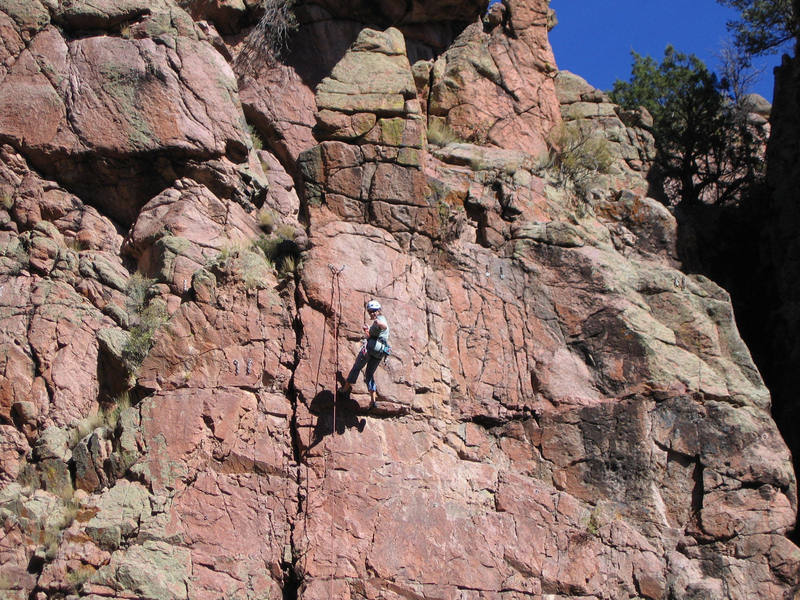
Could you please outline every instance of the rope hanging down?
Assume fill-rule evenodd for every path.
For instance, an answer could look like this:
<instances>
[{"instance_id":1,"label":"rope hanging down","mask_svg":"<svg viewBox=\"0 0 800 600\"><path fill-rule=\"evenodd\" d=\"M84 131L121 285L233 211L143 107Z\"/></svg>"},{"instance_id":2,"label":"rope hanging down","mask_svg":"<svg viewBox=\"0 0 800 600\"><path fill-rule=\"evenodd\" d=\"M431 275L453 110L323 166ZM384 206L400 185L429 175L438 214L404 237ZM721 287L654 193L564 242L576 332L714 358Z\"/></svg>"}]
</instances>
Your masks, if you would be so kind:
<instances>
[{"instance_id":1,"label":"rope hanging down","mask_svg":"<svg viewBox=\"0 0 800 600\"><path fill-rule=\"evenodd\" d=\"M336 422L336 403L339 390L337 375L339 371L339 347L338 340L341 317L341 287L340 276L345 268L344 264L340 269L330 264L328 266L331 272L331 294L329 302L330 311L333 315L334 345L334 358L336 365L334 376L334 391L333 400L331 438L335 432ZM316 370L314 386L314 397L318 396L320 375L328 328L328 316L326 312L322 329L322 338L320 342L318 365ZM327 480L329 456L333 462L333 454L326 445L326 450L323 454L323 482ZM306 536L308 532L307 522L310 491L308 478L307 474L306 483L306 496L304 516ZM335 517L332 509L331 516L331 527L330 538L332 542ZM332 599L332 588L335 572L331 575L330 582ZM310 539L306 537L306 541L310 545ZM309 439L308 448L311 444L311 439ZM335 502L331 505L335 508Z\"/></svg>"},{"instance_id":2,"label":"rope hanging down","mask_svg":"<svg viewBox=\"0 0 800 600\"><path fill-rule=\"evenodd\" d=\"M341 287L340 276L345 268L345 265L338 269L332 265L328 264L332 274L331 293L330 307L334 314L333 329L335 373L334 371L334 378L333 421L331 434L335 434L336 420L336 407L339 389L338 374L340 370L339 347L339 329L341 318L341 306L342 302L341 295ZM334 299L336 299L336 308L334 308Z\"/></svg>"},{"instance_id":3,"label":"rope hanging down","mask_svg":"<svg viewBox=\"0 0 800 600\"><path fill-rule=\"evenodd\" d=\"M334 439L336 428L336 408L339 390L338 375L340 369L339 348L339 329L341 318L341 287L340 276L345 267L344 265L339 269L329 264L332 276L330 306L331 310L334 314L333 325L334 355L335 368L334 373L332 421L330 443ZM334 538L335 510L336 505L335 496L335 490L331 488L331 520L330 531L331 565L332 571L329 582L329 597L333 599L333 585L336 573L336 562ZM331 470L335 471L334 459L336 455L327 447L325 466L325 480L327 480L328 470L328 457L331 463Z\"/></svg>"}]
</instances>

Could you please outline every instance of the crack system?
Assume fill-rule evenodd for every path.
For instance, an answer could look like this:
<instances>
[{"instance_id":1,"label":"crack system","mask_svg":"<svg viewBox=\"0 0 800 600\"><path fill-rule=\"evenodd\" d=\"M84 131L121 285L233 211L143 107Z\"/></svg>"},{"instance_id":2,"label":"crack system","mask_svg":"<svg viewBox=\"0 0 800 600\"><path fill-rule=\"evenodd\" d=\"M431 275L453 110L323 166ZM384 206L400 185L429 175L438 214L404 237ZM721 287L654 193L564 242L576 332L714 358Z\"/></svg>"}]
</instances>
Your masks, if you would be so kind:
<instances>
[{"instance_id":1,"label":"crack system","mask_svg":"<svg viewBox=\"0 0 800 600\"><path fill-rule=\"evenodd\" d=\"M297 518L307 518L308 480L303 481L303 446L298 423L298 413L299 393L295 384L295 375L301 359L301 350L304 333L304 329L298 308L302 302L302 297L299 288L299 275L295 273L295 287L294 294L295 314L292 321L292 325L295 333L295 354L288 386L287 396L291 406L290 432L292 458L296 467L295 481L297 486L294 518L289 521L289 552L284 554L281 565L283 573L282 589L283 593L283 600L297 600L299 591L305 581L300 564L300 551L295 536L297 532Z\"/></svg>"}]
</instances>

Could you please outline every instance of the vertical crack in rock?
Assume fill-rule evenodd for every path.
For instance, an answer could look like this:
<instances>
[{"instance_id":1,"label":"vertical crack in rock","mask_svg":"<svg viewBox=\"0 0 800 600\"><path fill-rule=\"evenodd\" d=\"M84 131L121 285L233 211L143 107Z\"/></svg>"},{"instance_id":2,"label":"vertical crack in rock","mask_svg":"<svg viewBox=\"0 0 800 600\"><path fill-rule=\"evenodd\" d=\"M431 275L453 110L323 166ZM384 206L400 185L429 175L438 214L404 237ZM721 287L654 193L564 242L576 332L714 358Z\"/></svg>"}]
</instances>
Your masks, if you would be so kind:
<instances>
[{"instance_id":1,"label":"vertical crack in rock","mask_svg":"<svg viewBox=\"0 0 800 600\"><path fill-rule=\"evenodd\" d=\"M704 467L698 455L690 460L696 464L692 474L693 485L691 495L691 512L692 518L697 520L698 526L702 528L701 513L703 506L704 487L703 482L703 475Z\"/></svg>"},{"instance_id":2,"label":"vertical crack in rock","mask_svg":"<svg viewBox=\"0 0 800 600\"><path fill-rule=\"evenodd\" d=\"M289 515L289 556L285 551L282 561L283 577L283 600L297 600L299 590L303 582L298 559L300 553L295 541L296 519L300 519L307 509L307 492L302 483L303 460L302 442L297 420L297 411L299 396L295 383L296 372L301 358L300 356L304 331L298 308L302 300L299 290L299 276L295 275L295 313L292 323L296 338L294 360L287 392L292 412L290 420L290 433L292 457L296 466L295 474L297 487L296 506L295 515Z\"/></svg>"}]
</instances>

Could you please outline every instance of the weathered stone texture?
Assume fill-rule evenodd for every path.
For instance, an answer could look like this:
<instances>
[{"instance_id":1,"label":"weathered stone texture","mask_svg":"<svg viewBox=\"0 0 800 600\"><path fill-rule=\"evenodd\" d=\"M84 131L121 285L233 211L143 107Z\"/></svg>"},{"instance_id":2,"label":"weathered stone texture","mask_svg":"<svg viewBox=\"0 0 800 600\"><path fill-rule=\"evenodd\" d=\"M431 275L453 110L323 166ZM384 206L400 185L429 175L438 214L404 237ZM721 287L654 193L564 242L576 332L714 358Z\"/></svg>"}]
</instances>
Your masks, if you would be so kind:
<instances>
[{"instance_id":1,"label":"weathered stone texture","mask_svg":"<svg viewBox=\"0 0 800 600\"><path fill-rule=\"evenodd\" d=\"M463 140L505 148L523 150L536 156L546 151L545 134L560 120L554 87L555 61L547 39L549 11L547 2L508 1L502 25L486 26L475 24L466 29L450 48L437 59L433 66L430 91L429 113L443 118L448 125Z\"/></svg>"},{"instance_id":2,"label":"weathered stone texture","mask_svg":"<svg viewBox=\"0 0 800 600\"><path fill-rule=\"evenodd\" d=\"M655 142L649 130L652 126L652 118L645 108L641 108L637 111L625 111L613 104L603 92L594 88L578 76L567 71L560 71L555 78L556 93L561 106L561 114L566 127L575 128L585 133L599 132L607 142L609 150L616 159L612 174L618 179L617 186L634 189L642 195L647 193L645 177L655 158Z\"/></svg>"},{"instance_id":3,"label":"weathered stone texture","mask_svg":"<svg viewBox=\"0 0 800 600\"><path fill-rule=\"evenodd\" d=\"M186 157L208 159L227 156L240 161L247 153L248 142L242 127L241 108L232 69L203 37L187 14L169 0L154 3L132 2L122 5L77 2L54 10L53 20L68 31L98 28L97 35L68 37L51 23L46 9L34 36L10 59L0 92L0 119L4 124L0 140L23 152L37 168L87 198L117 220L131 222L139 206L162 185L171 166L179 168ZM162 156L161 177L153 177L151 161L140 158L147 154ZM7 33L11 40L5 49L20 47L13 40L27 31L24 22ZM141 176L150 169L150 182ZM116 35L100 35L110 30Z\"/></svg>"},{"instance_id":4,"label":"weathered stone texture","mask_svg":"<svg viewBox=\"0 0 800 600\"><path fill-rule=\"evenodd\" d=\"M281 562L290 543L290 526L296 507L296 474L291 464L288 419L291 409L284 397L266 392L255 393L230 387L206 390L191 387L175 392L157 394L143 405L143 434L148 440L148 457L143 466L145 477L155 490L169 490L162 526L148 529L147 536L187 548L186 559L191 558L194 574L185 593L194 598L217 597L246 598L250 593L270 597L280 593L283 575ZM170 552L184 551L172 545Z\"/></svg>"},{"instance_id":5,"label":"weathered stone texture","mask_svg":"<svg viewBox=\"0 0 800 600\"><path fill-rule=\"evenodd\" d=\"M800 551L787 539L798 505L789 453L769 415L770 397L736 329L728 294L709 279L680 271L673 214L646 195L643 174L652 155L646 114L626 115L575 75L557 71L546 36L553 16L541 0L507 0L470 27L482 7L473 2L297 2L298 30L282 61L244 61L260 9L251 0L0 2L0 243L0 595L11 598L169 599L346 598L356 599L785 598L798 590ZM581 187L560 180L542 159L551 128L564 121L604 137L614 149L612 170ZM360 380L348 398L336 394L361 344L364 300L379 299L390 324L392 353L380 368L374 408ZM463 141L429 144L428 125L446 123ZM245 133L245 114L266 146Z\"/></svg>"},{"instance_id":6,"label":"weathered stone texture","mask_svg":"<svg viewBox=\"0 0 800 600\"><path fill-rule=\"evenodd\" d=\"M175 182L172 187L155 197L143 207L126 240L126 253L136 258L138 268L143 272L156 275L159 281L170 283L173 293L180 295L189 290L193 274L219 255L223 248L238 244L246 244L258 237L259 231L253 218L241 206L220 200L206 188L189 179L182 179Z\"/></svg>"},{"instance_id":7,"label":"weathered stone texture","mask_svg":"<svg viewBox=\"0 0 800 600\"><path fill-rule=\"evenodd\" d=\"M480 580L483 592L539 595L559 593L661 598L703 591L712 594L746 578L774 595L783 558L743 561L732 538L751 539L764 553L794 525L795 482L781 438L768 415L769 395L736 331L727 293L703 277L689 277L677 270L674 217L658 203L641 195L647 184L636 171L650 158L646 132L626 127L605 99L574 78L561 97L567 119L584 122L621 148L615 155L617 172L597 181L597 189L578 202L539 173L532 154L452 144L421 160L420 169L399 164L385 144L328 129L341 141L324 141L300 159L311 206L311 247L302 274L304 336L295 377L300 442L311 469L312 508L299 544L304 598L390 594L451 597ZM334 390L358 348L362 301L376 296L402 332L392 338L392 354L380 374L378 405L370 412L358 386L352 400L334 402ZM342 500L345 490L370 482L356 505ZM756 495L770 505L768 518L753 512ZM510 497L525 498L525 509L507 508ZM711 553L726 566L705 569ZM627 156L619 132L637 153Z\"/></svg>"}]
</instances>

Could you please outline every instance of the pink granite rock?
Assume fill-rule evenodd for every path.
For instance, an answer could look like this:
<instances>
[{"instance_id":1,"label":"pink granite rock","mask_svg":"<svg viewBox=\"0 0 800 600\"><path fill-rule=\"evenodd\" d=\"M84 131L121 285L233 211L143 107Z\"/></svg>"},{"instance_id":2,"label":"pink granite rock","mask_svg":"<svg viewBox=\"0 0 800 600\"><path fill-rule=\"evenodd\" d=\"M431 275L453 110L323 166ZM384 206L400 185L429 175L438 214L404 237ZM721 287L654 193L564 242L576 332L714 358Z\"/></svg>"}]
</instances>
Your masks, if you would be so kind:
<instances>
[{"instance_id":1,"label":"pink granite rock","mask_svg":"<svg viewBox=\"0 0 800 600\"><path fill-rule=\"evenodd\" d=\"M197 566L189 590L190 597L209 598L225 595L235 597L248 591L266 595L278 593L283 582L282 561L290 544L290 524L296 508L296 474L289 455L288 422L291 408L283 396L263 391L257 393L235 388L204 389L191 387L181 390L160 393L143 404L143 432L149 446L146 470L148 479L155 490L171 489L165 508L167 520L157 534L167 539L179 539L191 549L191 560Z\"/></svg>"},{"instance_id":2,"label":"pink granite rock","mask_svg":"<svg viewBox=\"0 0 800 600\"><path fill-rule=\"evenodd\" d=\"M143 207L126 240L125 253L135 258L140 270L170 284L173 292L179 295L185 293L190 287L193 273L217 257L222 250L249 244L261 235L254 216L249 214L239 205L227 200L220 200L205 187L189 179L182 179L154 198Z\"/></svg>"},{"instance_id":3,"label":"pink granite rock","mask_svg":"<svg viewBox=\"0 0 800 600\"><path fill-rule=\"evenodd\" d=\"M314 93L293 70L283 65L277 65L264 73L256 80L247 76L242 83L241 100L248 118L269 144L270 149L288 165L292 165L301 152L313 146L315 142L312 130L315 124L314 114L316 107L314 101ZM274 90L279 90L288 98L292 98L290 102L276 101Z\"/></svg>"},{"instance_id":4,"label":"pink granite rock","mask_svg":"<svg viewBox=\"0 0 800 600\"><path fill-rule=\"evenodd\" d=\"M4 395L3 405L11 406L15 401L31 400L37 405L42 423L66 425L87 415L95 404L99 389L97 378L97 344L95 336L98 329L111 326L113 322L90 305L70 287L62 283L31 277L18 277L4 283L0 289L0 304L6 312L1 321L3 336L18 349L4 359L4 374L0 379ZM41 389L37 383L40 377L44 385Z\"/></svg>"},{"instance_id":5,"label":"pink granite rock","mask_svg":"<svg viewBox=\"0 0 800 600\"><path fill-rule=\"evenodd\" d=\"M738 335L728 294L709 280L680 272L675 252L676 220L644 194L648 142L585 82L556 73L546 34L551 16L540 0L507 0L470 28L482 7L475 3L322 1L296 4L300 28L282 63L269 56L262 69L236 58L258 13L252 2L191 2L110 0L47 3L6 2L0 11L3 63L0 169L0 452L0 577L12 598L77 595L89 598L462 598L784 598L800 586L800 551L787 539L798 507L789 453L769 415L770 396ZM535 160L552 125L589 112L598 135L621 134L615 172L598 178L582 196ZM365 300L379 299L390 326L391 356L377 369L377 403L372 408L361 378L348 398L335 394L361 346ZM262 230L297 229L289 254L299 262L274 264L255 246ZM141 303L163 308L164 323L145 333L128 273L137 268L159 280L141 291ZM153 336L133 377L119 365L131 335ZM269 149L254 150L244 131L228 60L235 63L247 117ZM426 126L439 119L475 143L426 144ZM43 119L24 118L25 98ZM211 18L227 38L192 18ZM111 410L110 393L131 404Z\"/></svg>"},{"instance_id":6,"label":"pink granite rock","mask_svg":"<svg viewBox=\"0 0 800 600\"><path fill-rule=\"evenodd\" d=\"M147 196L157 192L158 181L144 179L144 170L152 167L135 159L140 154L156 152L179 161L185 157L217 158L225 155L240 162L247 155L248 141L242 127L241 109L231 68L209 44L200 40L187 14L167 0L151 10L139 2L138 14L147 14L136 38L98 35L67 39L52 25L41 30L15 58L0 92L0 112L4 125L1 139L23 149L35 166L91 200L116 219L130 222ZM157 44L150 36L170 36L170 44ZM169 160L162 168L162 179L168 178ZM158 30L163 17L172 29ZM37 119L28 119L30 109L35 111ZM98 190L116 190L115 196Z\"/></svg>"},{"instance_id":7,"label":"pink granite rock","mask_svg":"<svg viewBox=\"0 0 800 600\"><path fill-rule=\"evenodd\" d=\"M547 37L549 26L548 2L532 2L528 0L510 0L506 5L506 22L484 31L482 24L476 23L466 29L448 51L438 58L433 68L428 115L444 118L447 125L463 140L526 151L538 156L546 150L545 135L561 118L552 78L556 70L555 61Z\"/></svg>"},{"instance_id":8,"label":"pink granite rock","mask_svg":"<svg viewBox=\"0 0 800 600\"><path fill-rule=\"evenodd\" d=\"M674 220L651 201L618 189L617 200L596 202L600 219L576 211L569 196L536 176L529 147L517 154L465 145L448 147L423 160L421 172L394 163L383 146L352 141L325 142L300 158L311 202L327 205L311 209L311 247L302 271L303 332L294 382L299 399L296 416L300 448L308 460L312 508L299 544L303 597L353 596L363 590L450 597L473 581L482 581L482 590L538 594L589 594L601 587L609 597L641 596L659 598L691 589L718 590L731 579L722 571L701 575L707 539L767 535L778 541L791 526L796 498L788 457L766 415L769 397L735 333L725 293L703 278L688 278L675 269ZM371 411L360 381L349 400L335 397L360 345L364 301L379 299L392 329L392 355L378 373L378 403ZM516 510L526 517L505 521L510 492L554 498L534 520L528 506ZM771 580L769 562L737 564L754 582ZM442 476L475 466L486 479L462 473L457 482L476 482L468 493ZM356 481L374 485L354 503L341 500ZM743 463L729 458L718 483L705 482L730 455L759 457ZM489 537L496 531L518 533L512 549ZM769 518L752 513L756 496L768 505ZM665 558L683 544L687 563ZM563 508L560 528L542 524ZM776 449L769 460L754 439ZM455 466L443 466L439 453L454 456ZM735 551L729 545L718 552L735 562ZM416 486L418 468L425 472L423 490ZM419 226L434 207L430 227ZM382 511L388 498L403 500Z\"/></svg>"},{"instance_id":9,"label":"pink granite rock","mask_svg":"<svg viewBox=\"0 0 800 600\"><path fill-rule=\"evenodd\" d=\"M238 284L217 286L207 301L183 303L165 327L156 337L154 346L142 365L139 376L139 384L151 389L205 388L212 389L221 386L255 388L262 384L277 390L285 390L291 375L288 367L292 364L295 338L289 317L274 291L268 287L274 276L270 271L265 271L266 280L255 282L259 286L251 293L245 289L242 280Z\"/></svg>"},{"instance_id":10,"label":"pink granite rock","mask_svg":"<svg viewBox=\"0 0 800 600\"><path fill-rule=\"evenodd\" d=\"M29 450L28 442L23 435L13 427L9 425L0 425L0 454L2 458L0 470L0 482L7 483L16 479L25 463L25 458ZM9 417L4 415L6 419Z\"/></svg>"}]
</instances>

